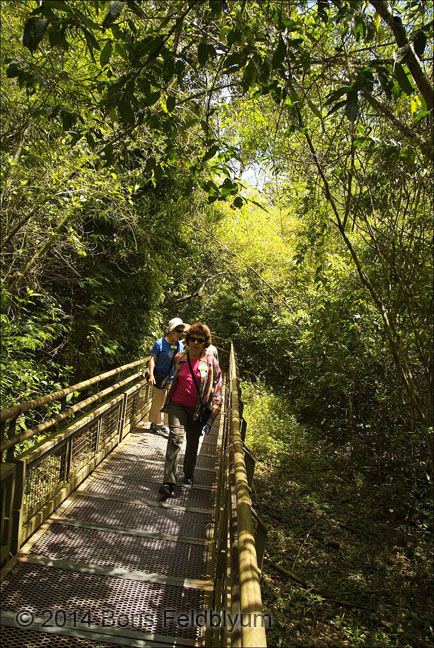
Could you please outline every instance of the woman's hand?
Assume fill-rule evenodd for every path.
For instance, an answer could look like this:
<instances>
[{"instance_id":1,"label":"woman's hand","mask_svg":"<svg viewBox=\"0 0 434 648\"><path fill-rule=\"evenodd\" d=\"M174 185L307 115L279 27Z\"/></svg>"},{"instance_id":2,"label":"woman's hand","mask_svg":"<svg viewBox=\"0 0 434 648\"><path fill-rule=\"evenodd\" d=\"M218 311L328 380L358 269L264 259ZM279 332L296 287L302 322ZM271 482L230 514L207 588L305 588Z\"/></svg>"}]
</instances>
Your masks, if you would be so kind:
<instances>
[{"instance_id":1,"label":"woman's hand","mask_svg":"<svg viewBox=\"0 0 434 648\"><path fill-rule=\"evenodd\" d=\"M148 382L149 386L153 387L155 383L154 377L150 375L149 374Z\"/></svg>"}]
</instances>

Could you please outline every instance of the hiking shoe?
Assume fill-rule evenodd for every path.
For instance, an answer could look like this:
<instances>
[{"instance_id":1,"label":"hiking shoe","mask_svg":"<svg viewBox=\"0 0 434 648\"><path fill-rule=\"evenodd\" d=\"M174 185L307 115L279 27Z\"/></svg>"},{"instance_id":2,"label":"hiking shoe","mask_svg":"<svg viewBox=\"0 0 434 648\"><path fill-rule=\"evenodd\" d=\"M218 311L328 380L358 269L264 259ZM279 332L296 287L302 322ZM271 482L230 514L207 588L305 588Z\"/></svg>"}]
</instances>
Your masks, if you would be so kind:
<instances>
[{"instance_id":1,"label":"hiking shoe","mask_svg":"<svg viewBox=\"0 0 434 648\"><path fill-rule=\"evenodd\" d=\"M157 433L158 430L157 425L158 424L152 423L151 422L150 429L149 427L150 432L155 433Z\"/></svg>"},{"instance_id":2,"label":"hiking shoe","mask_svg":"<svg viewBox=\"0 0 434 648\"><path fill-rule=\"evenodd\" d=\"M189 485L193 485L194 481L194 476L185 476L183 482L184 480L184 484Z\"/></svg>"},{"instance_id":3,"label":"hiking shoe","mask_svg":"<svg viewBox=\"0 0 434 648\"><path fill-rule=\"evenodd\" d=\"M174 484L170 483L164 483L159 489L159 493L165 496L166 497L172 497L174 494Z\"/></svg>"},{"instance_id":4,"label":"hiking shoe","mask_svg":"<svg viewBox=\"0 0 434 648\"><path fill-rule=\"evenodd\" d=\"M170 434L170 430L168 426L162 426L160 429L160 433L166 438L168 438Z\"/></svg>"}]
</instances>

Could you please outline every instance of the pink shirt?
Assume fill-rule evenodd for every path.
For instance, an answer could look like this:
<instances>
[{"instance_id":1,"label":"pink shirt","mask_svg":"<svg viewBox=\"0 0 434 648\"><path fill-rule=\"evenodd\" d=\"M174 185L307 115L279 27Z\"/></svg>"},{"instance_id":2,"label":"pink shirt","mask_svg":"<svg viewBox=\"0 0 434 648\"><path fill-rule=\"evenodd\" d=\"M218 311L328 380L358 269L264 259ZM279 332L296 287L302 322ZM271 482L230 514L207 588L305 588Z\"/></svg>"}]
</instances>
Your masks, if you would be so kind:
<instances>
[{"instance_id":1,"label":"pink shirt","mask_svg":"<svg viewBox=\"0 0 434 648\"><path fill-rule=\"evenodd\" d=\"M198 399L198 390L196 387L192 377L188 362L182 363L177 379L176 386L171 397L174 402L190 407L195 407ZM190 359L191 364L196 380L198 386L200 389L200 377L201 379L199 368L200 358L196 359L197 360Z\"/></svg>"}]
</instances>

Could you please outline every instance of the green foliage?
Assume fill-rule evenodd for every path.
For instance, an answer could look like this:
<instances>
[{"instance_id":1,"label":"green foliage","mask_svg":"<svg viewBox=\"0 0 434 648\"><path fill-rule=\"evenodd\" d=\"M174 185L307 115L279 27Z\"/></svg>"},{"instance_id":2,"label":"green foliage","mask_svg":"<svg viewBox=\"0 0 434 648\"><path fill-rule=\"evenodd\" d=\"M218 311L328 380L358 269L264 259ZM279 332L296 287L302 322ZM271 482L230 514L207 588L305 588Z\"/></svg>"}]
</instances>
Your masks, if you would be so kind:
<instances>
[{"instance_id":1,"label":"green foliage","mask_svg":"<svg viewBox=\"0 0 434 648\"><path fill-rule=\"evenodd\" d=\"M1 314L2 342L1 369L2 375L0 398L4 407L28 400L51 391L55 391L62 388L61 382L67 383L71 370L69 366L59 367L51 353L54 343L67 328L58 321L61 314L55 307L48 312L37 309L36 302L38 295L29 295L28 299L18 299L22 314L20 326L15 325L6 314ZM18 420L18 425L23 425L25 430L25 422Z\"/></svg>"},{"instance_id":2,"label":"green foliage","mask_svg":"<svg viewBox=\"0 0 434 648\"><path fill-rule=\"evenodd\" d=\"M293 413L290 402L277 393L270 387L260 382L242 381L241 388L241 398L245 408L244 416L248 423L247 430L246 443L258 460L264 463L274 464L280 461L287 451L288 447L294 448L309 443L302 428L298 423Z\"/></svg>"},{"instance_id":3,"label":"green foliage","mask_svg":"<svg viewBox=\"0 0 434 648\"><path fill-rule=\"evenodd\" d=\"M385 484L375 470L369 471L359 458L329 444L313 429L298 422L285 393L274 390L259 382L242 381L243 415L247 422L246 444L254 451L256 462L253 486L253 506L268 530L262 573L262 597L264 609L273 614L275 625L267 634L267 644L275 646L346 646L380 646L384 647L422 645L430 641L432 630L430 608L432 597L430 565L430 535L428 531L432 518L432 501L428 492L413 499L410 481L395 489L391 480ZM305 582L305 586L280 571L279 566ZM390 498L392 489L401 500Z\"/></svg>"}]
</instances>

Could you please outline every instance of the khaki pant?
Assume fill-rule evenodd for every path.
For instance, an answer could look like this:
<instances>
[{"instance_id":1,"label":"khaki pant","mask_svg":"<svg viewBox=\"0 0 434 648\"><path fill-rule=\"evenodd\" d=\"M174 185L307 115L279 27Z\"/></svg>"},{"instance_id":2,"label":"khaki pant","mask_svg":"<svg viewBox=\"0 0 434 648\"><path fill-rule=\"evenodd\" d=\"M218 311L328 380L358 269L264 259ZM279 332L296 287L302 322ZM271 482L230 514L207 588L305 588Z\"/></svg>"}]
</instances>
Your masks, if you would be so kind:
<instances>
[{"instance_id":1,"label":"khaki pant","mask_svg":"<svg viewBox=\"0 0 434 648\"><path fill-rule=\"evenodd\" d=\"M168 411L170 434L168 441L165 460L164 483L176 483L177 464L179 452L185 436L187 440L183 469L185 477L192 477L194 472L197 457L198 445L202 432L203 424L198 421L193 420L194 408L185 406L171 401L169 405Z\"/></svg>"},{"instance_id":2,"label":"khaki pant","mask_svg":"<svg viewBox=\"0 0 434 648\"><path fill-rule=\"evenodd\" d=\"M157 389L156 387L152 387L152 399L151 408L149 414L149 421L154 424L160 425L164 420L164 425L168 425L168 416L160 411L162 408L166 399L167 393L169 388L169 384L165 389Z\"/></svg>"}]
</instances>

